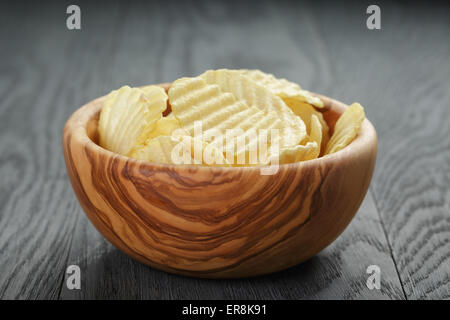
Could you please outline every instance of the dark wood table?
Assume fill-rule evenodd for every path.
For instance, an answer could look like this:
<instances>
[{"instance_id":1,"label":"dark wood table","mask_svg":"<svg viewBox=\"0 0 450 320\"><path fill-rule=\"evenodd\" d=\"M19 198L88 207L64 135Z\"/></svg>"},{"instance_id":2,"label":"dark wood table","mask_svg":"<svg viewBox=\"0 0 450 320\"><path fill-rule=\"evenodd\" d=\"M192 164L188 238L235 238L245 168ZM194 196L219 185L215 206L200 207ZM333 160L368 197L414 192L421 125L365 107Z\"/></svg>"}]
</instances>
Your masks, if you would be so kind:
<instances>
[{"instance_id":1,"label":"dark wood table","mask_svg":"<svg viewBox=\"0 0 450 320\"><path fill-rule=\"evenodd\" d=\"M82 30L66 29L66 3L2 2L0 9L0 298L39 299L105 298L110 299L377 299L439 299L450 296L450 7L440 3L422 5L408 2L380 3L382 30L367 30L366 25L368 3L357 1L340 4L332 2L294 2L244 1L141 2L78 2L82 15ZM379 134L379 152L376 170L367 196L355 219L338 239L314 258L294 268L265 277L237 280L203 280L176 276L155 270L130 259L103 239L84 215L68 181L62 153L61 134L66 119L82 104L124 84L135 86L173 80L181 76L194 76L208 69L221 67L236 68L257 68L296 81L306 88L348 103L359 101ZM66 267L75 264L81 269L82 290L68 290L66 286ZM366 268L375 264L381 269L381 290L368 290Z\"/></svg>"}]
</instances>

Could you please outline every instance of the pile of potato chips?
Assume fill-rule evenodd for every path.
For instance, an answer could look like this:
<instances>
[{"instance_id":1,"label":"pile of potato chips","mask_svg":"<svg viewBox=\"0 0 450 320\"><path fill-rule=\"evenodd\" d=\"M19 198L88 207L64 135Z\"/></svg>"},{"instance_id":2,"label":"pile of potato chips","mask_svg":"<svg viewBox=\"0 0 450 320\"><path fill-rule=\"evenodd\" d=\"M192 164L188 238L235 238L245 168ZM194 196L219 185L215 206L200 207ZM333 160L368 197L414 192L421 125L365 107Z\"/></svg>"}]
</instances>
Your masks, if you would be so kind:
<instances>
[{"instance_id":1,"label":"pile of potato chips","mask_svg":"<svg viewBox=\"0 0 450 320\"><path fill-rule=\"evenodd\" d=\"M330 138L330 130L322 114L323 102L296 84L256 70L235 70L221 69L207 71L197 77L179 79L173 82L167 93L160 86L149 86L141 88L132 88L125 86L107 95L100 115L99 126L100 145L108 150L130 157L159 163L225 166L252 166L289 163L308 160L339 151L350 143L357 135L365 116L363 108L357 103L352 104L336 122L333 133ZM171 111L168 115L162 116L169 104Z\"/></svg>"}]
</instances>

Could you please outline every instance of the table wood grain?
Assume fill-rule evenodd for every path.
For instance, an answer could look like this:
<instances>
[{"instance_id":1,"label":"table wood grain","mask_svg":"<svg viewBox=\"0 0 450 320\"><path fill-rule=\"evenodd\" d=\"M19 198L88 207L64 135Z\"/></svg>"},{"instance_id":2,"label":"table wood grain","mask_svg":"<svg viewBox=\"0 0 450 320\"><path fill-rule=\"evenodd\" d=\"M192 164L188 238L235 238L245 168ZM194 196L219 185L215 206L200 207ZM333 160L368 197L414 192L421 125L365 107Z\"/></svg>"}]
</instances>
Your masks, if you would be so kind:
<instances>
[{"instance_id":1,"label":"table wood grain","mask_svg":"<svg viewBox=\"0 0 450 320\"><path fill-rule=\"evenodd\" d=\"M382 30L370 31L365 26L367 3L358 1L342 4L327 2L214 1L108 2L78 2L82 12L82 30L68 31L65 25L67 2L35 3L16 1L0 3L0 248L0 299L387 299L438 299L450 297L450 55L450 7L442 3L432 5L403 2L381 2ZM196 75L207 69L220 67L237 68L258 68L298 82L304 87L348 103L359 101L379 134L379 157L371 187L356 217L345 231L334 243L312 259L291 269L268 276L237 280L204 280L171 275L140 264L121 253L100 236L82 212L69 183L62 154L61 134L66 119L82 104L124 84L137 85L170 81L184 75ZM82 290L68 290L65 285L67 265L79 264L82 275ZM381 270L381 290L368 290L366 267L377 264Z\"/></svg>"}]
</instances>

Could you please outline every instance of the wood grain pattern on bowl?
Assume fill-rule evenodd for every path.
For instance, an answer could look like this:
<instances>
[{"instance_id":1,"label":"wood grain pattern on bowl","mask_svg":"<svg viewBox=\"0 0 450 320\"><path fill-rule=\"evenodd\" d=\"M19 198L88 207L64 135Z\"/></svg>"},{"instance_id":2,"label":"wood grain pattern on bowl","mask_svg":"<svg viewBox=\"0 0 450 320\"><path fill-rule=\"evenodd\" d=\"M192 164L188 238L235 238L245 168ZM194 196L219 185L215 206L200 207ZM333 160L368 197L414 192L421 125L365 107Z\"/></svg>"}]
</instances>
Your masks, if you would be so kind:
<instances>
[{"instance_id":1,"label":"wood grain pattern on bowl","mask_svg":"<svg viewBox=\"0 0 450 320\"><path fill-rule=\"evenodd\" d=\"M64 154L69 177L76 195L87 216L101 234L118 248L130 256L153 267L173 273L206 278L226 278L256 276L282 270L309 259L327 246L342 233L357 211L367 191L374 169L377 151L377 139L375 130L368 120L364 120L360 134L350 145L337 153L310 161L281 165L276 175L262 176L258 167L211 167L159 164L136 160L116 154L102 148L98 144L97 124L103 98L99 98L78 109L67 121L63 135ZM328 108L324 115L331 128L346 106L340 102L318 95Z\"/></svg>"}]
</instances>

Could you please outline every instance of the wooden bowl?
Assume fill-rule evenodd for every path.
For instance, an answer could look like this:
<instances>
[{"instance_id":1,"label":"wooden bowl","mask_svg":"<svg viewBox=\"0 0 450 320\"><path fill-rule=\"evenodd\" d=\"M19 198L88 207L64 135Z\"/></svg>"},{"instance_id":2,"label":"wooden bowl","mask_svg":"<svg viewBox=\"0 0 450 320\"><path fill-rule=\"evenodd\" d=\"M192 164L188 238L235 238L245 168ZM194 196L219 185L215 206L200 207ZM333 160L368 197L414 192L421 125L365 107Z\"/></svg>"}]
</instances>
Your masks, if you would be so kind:
<instances>
[{"instance_id":1,"label":"wooden bowl","mask_svg":"<svg viewBox=\"0 0 450 320\"><path fill-rule=\"evenodd\" d=\"M342 233L357 211L367 191L374 169L377 151L377 136L374 128L368 120L364 120L360 134L350 145L337 153L308 161L281 165L275 175L261 175L259 167L210 167L151 163L122 156L104 149L98 145L97 125L103 98L98 98L83 106L70 117L65 126L63 136L64 155L70 180L80 203L88 217L101 234L118 248L130 256L153 267L172 273L207 278L231 278L255 276L270 273L291 267L310 258L326 247ZM324 115L331 128L347 105L320 95L328 109ZM162 84L167 89L170 84Z\"/></svg>"}]
</instances>

